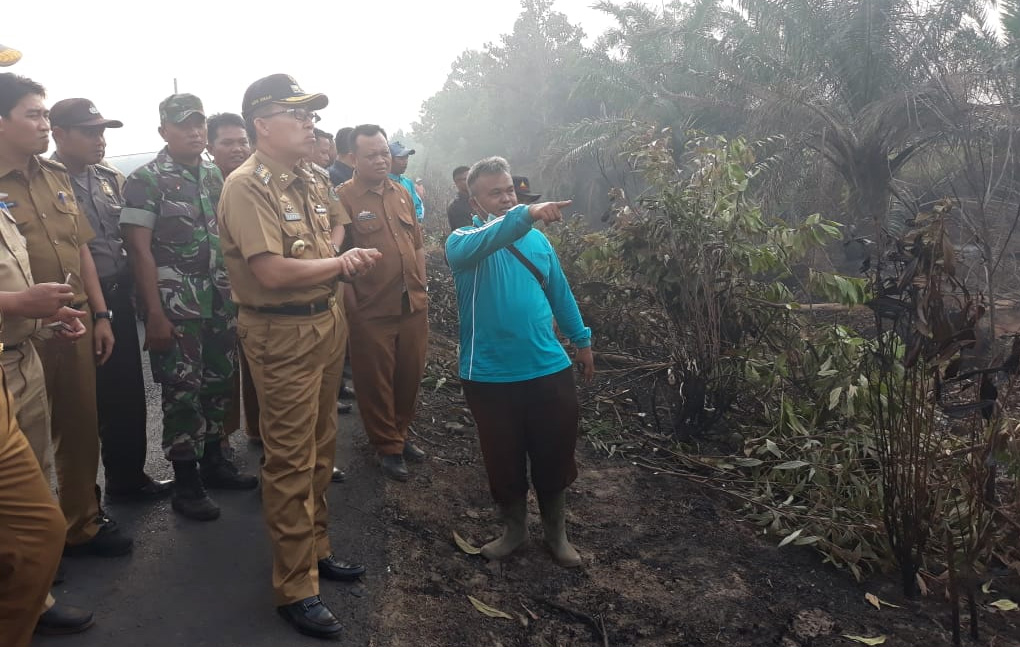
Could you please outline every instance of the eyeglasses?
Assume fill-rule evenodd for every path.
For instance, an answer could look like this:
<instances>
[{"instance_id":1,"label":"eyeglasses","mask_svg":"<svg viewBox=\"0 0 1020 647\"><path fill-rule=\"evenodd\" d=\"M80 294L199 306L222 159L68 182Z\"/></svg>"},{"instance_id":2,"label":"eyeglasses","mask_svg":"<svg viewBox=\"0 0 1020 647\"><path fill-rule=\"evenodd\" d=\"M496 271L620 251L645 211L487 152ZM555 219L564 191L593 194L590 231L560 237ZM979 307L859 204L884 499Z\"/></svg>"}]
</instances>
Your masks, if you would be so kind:
<instances>
[{"instance_id":1,"label":"eyeglasses","mask_svg":"<svg viewBox=\"0 0 1020 647\"><path fill-rule=\"evenodd\" d=\"M262 117L264 118L268 118L283 114L288 114L296 120L300 122L306 122L317 123L321 120L319 116L316 112L311 112L301 108L291 108L267 114Z\"/></svg>"}]
</instances>

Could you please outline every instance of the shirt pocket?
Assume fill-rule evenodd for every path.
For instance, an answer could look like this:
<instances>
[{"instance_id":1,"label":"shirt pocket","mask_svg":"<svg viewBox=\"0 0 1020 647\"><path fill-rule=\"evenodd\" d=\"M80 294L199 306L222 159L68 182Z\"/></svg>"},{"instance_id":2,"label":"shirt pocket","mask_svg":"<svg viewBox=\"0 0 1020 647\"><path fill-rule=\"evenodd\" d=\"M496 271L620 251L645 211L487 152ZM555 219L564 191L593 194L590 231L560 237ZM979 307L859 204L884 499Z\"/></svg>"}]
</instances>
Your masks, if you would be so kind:
<instances>
[{"instance_id":1,"label":"shirt pocket","mask_svg":"<svg viewBox=\"0 0 1020 647\"><path fill-rule=\"evenodd\" d=\"M52 207L52 211L56 212L58 220L57 222L59 229L55 232L58 237L61 236L60 232L67 232L67 237L70 243L75 246L79 245L78 225L78 220L79 212L76 203L66 198L62 200L57 197L53 202Z\"/></svg>"},{"instance_id":2,"label":"shirt pocket","mask_svg":"<svg viewBox=\"0 0 1020 647\"><path fill-rule=\"evenodd\" d=\"M161 243L174 244L184 244L194 240L196 224L196 210L192 204L163 198L159 205L159 213L153 232L153 238Z\"/></svg>"},{"instance_id":3,"label":"shirt pocket","mask_svg":"<svg viewBox=\"0 0 1020 647\"><path fill-rule=\"evenodd\" d=\"M315 235L303 220L298 222L281 222L283 246L283 256L289 258L317 258L319 255L315 247Z\"/></svg>"},{"instance_id":4,"label":"shirt pocket","mask_svg":"<svg viewBox=\"0 0 1020 647\"><path fill-rule=\"evenodd\" d=\"M382 221L380 216L371 212L363 211L354 218L352 223L354 230L359 234L366 235L370 235L380 232L383 226Z\"/></svg>"}]
</instances>

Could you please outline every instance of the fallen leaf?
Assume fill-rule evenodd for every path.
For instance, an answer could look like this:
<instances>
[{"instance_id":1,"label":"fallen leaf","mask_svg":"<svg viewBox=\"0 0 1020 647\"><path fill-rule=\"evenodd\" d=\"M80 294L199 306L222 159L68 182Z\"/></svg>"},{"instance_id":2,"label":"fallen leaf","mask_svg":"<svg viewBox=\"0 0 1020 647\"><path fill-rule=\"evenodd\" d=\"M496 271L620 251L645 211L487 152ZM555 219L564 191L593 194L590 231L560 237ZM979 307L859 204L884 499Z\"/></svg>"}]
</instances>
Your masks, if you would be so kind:
<instances>
[{"instance_id":1,"label":"fallen leaf","mask_svg":"<svg viewBox=\"0 0 1020 647\"><path fill-rule=\"evenodd\" d=\"M522 602L521 605L525 610L530 618L536 621L540 618Z\"/></svg>"},{"instance_id":2,"label":"fallen leaf","mask_svg":"<svg viewBox=\"0 0 1020 647\"><path fill-rule=\"evenodd\" d=\"M513 619L513 617L507 613L498 609L492 607L469 595L467 597L473 606L480 612L488 617L497 618Z\"/></svg>"},{"instance_id":3,"label":"fallen leaf","mask_svg":"<svg viewBox=\"0 0 1020 647\"><path fill-rule=\"evenodd\" d=\"M989 594L996 592L990 588L993 580L989 580L982 585L981 589L982 593Z\"/></svg>"},{"instance_id":4,"label":"fallen leaf","mask_svg":"<svg viewBox=\"0 0 1020 647\"><path fill-rule=\"evenodd\" d=\"M803 529L799 529L789 534L779 543L778 547L782 547L797 539L803 531Z\"/></svg>"},{"instance_id":5,"label":"fallen leaf","mask_svg":"<svg viewBox=\"0 0 1020 647\"><path fill-rule=\"evenodd\" d=\"M990 603L990 605L1002 611L1011 611L1020 608L1014 601L1007 599L1001 599Z\"/></svg>"},{"instance_id":6,"label":"fallen leaf","mask_svg":"<svg viewBox=\"0 0 1020 647\"><path fill-rule=\"evenodd\" d=\"M884 644L886 640L886 636L883 635L875 637L866 637L844 634L843 637L856 642L871 646Z\"/></svg>"},{"instance_id":7,"label":"fallen leaf","mask_svg":"<svg viewBox=\"0 0 1020 647\"><path fill-rule=\"evenodd\" d=\"M870 593L866 593L865 596L866 601L873 605L876 609L880 610L883 605L888 607L897 608L903 608L898 605L893 604L885 601L879 598L875 595Z\"/></svg>"},{"instance_id":8,"label":"fallen leaf","mask_svg":"<svg viewBox=\"0 0 1020 647\"><path fill-rule=\"evenodd\" d=\"M453 533L453 537L456 544L465 554L474 555L480 554L481 550L471 544L464 539L454 530Z\"/></svg>"}]
</instances>

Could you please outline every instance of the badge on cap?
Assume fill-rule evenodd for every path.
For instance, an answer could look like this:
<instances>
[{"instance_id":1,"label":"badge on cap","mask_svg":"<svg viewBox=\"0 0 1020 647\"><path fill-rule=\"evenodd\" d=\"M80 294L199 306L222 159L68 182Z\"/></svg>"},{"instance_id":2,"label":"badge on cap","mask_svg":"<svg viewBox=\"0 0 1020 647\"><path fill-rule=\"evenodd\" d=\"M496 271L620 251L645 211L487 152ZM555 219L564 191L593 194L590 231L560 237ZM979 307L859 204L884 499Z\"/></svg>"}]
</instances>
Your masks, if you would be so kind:
<instances>
[{"instance_id":1,"label":"badge on cap","mask_svg":"<svg viewBox=\"0 0 1020 647\"><path fill-rule=\"evenodd\" d=\"M291 253L292 257L302 257L307 247L306 243L302 240L299 239L294 242L291 247Z\"/></svg>"}]
</instances>

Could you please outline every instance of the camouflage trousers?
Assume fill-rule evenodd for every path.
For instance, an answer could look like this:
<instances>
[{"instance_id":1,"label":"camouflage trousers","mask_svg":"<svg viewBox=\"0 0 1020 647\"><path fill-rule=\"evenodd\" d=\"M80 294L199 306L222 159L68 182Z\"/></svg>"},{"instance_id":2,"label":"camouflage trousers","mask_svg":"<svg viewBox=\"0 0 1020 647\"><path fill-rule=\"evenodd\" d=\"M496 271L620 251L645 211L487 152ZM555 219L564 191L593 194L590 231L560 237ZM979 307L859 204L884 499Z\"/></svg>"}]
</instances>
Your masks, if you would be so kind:
<instances>
[{"instance_id":1,"label":"camouflage trousers","mask_svg":"<svg viewBox=\"0 0 1020 647\"><path fill-rule=\"evenodd\" d=\"M213 318L178 321L173 323L179 335L172 350L164 353L150 352L153 379L162 389L163 430L162 445L166 459L183 461L201 459L207 442L220 442L224 435L224 419L233 398L233 378L237 369L236 340L236 319L227 316Z\"/></svg>"}]
</instances>

